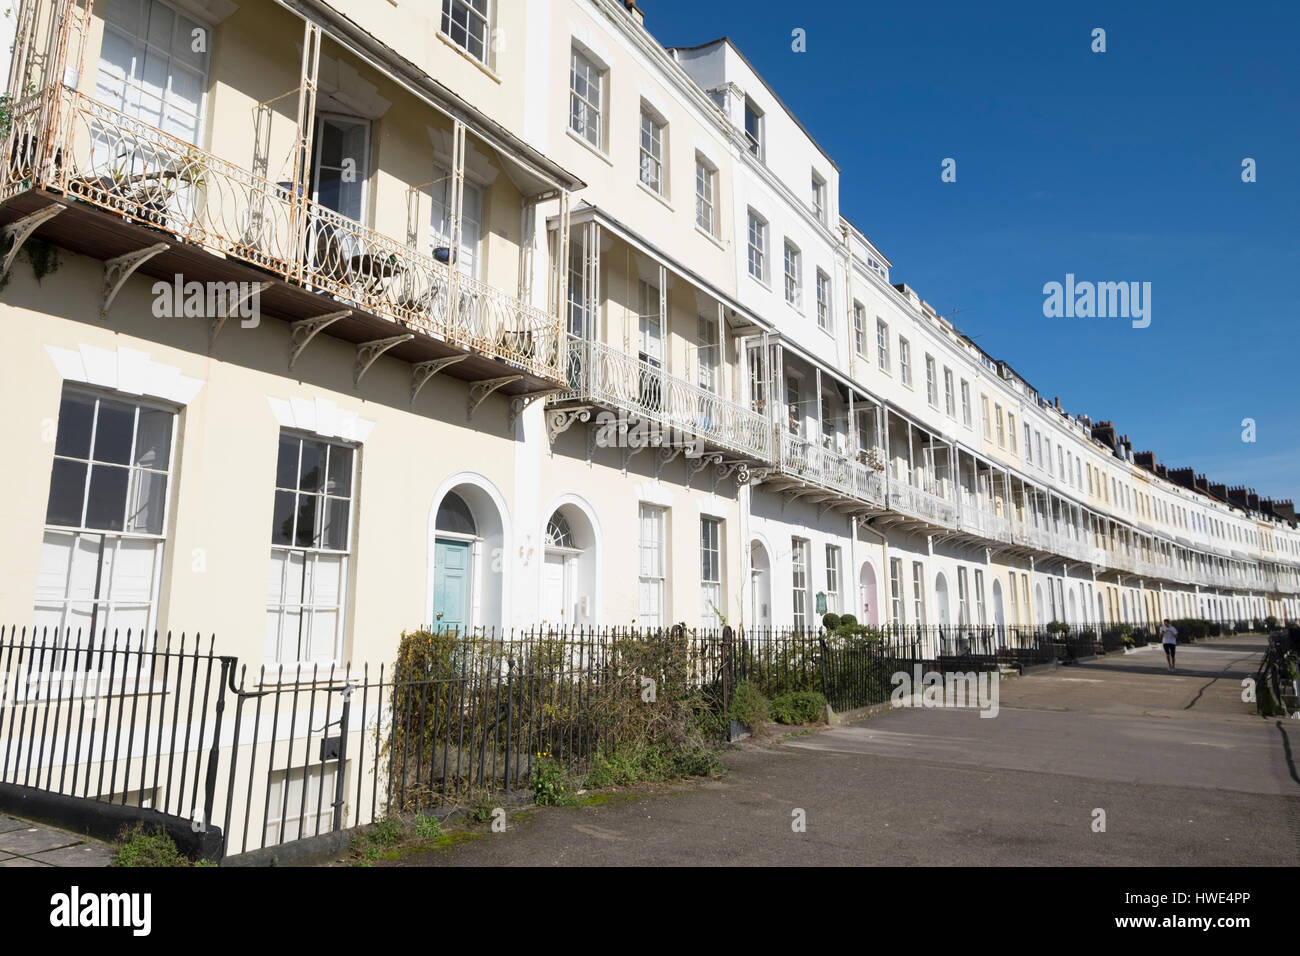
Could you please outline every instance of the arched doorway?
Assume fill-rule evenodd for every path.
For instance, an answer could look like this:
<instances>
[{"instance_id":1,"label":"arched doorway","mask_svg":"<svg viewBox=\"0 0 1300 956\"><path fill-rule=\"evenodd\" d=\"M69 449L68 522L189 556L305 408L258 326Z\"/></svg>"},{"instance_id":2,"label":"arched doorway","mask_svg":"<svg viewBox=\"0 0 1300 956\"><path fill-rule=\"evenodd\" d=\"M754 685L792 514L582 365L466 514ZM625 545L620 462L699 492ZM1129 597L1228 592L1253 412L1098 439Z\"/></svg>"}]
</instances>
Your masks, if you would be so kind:
<instances>
[{"instance_id":1,"label":"arched doorway","mask_svg":"<svg viewBox=\"0 0 1300 956\"><path fill-rule=\"evenodd\" d=\"M754 628L771 627L771 571L770 560L766 547L757 539L751 542L750 557L750 571L751 579L749 616Z\"/></svg>"},{"instance_id":2,"label":"arched doorway","mask_svg":"<svg viewBox=\"0 0 1300 956\"><path fill-rule=\"evenodd\" d=\"M502 510L493 494L480 484L465 482L451 486L435 503L432 549L432 576L429 605L429 624L447 630L462 630L476 627L501 626L504 620L505 587L504 580L505 527Z\"/></svg>"},{"instance_id":3,"label":"arched doorway","mask_svg":"<svg viewBox=\"0 0 1300 956\"><path fill-rule=\"evenodd\" d=\"M1038 627L1042 627L1046 622L1044 615L1044 605L1042 585L1039 583L1035 585L1035 622Z\"/></svg>"},{"instance_id":4,"label":"arched doorway","mask_svg":"<svg viewBox=\"0 0 1300 956\"><path fill-rule=\"evenodd\" d=\"M994 624L1000 629L1005 627L1005 619L1002 588L999 580L995 578L993 582L992 592L994 617Z\"/></svg>"},{"instance_id":5,"label":"arched doorway","mask_svg":"<svg viewBox=\"0 0 1300 956\"><path fill-rule=\"evenodd\" d=\"M1067 592L1068 614L1068 622L1073 625L1079 624L1078 611L1076 601L1076 596L1072 589Z\"/></svg>"},{"instance_id":6,"label":"arched doorway","mask_svg":"<svg viewBox=\"0 0 1300 956\"><path fill-rule=\"evenodd\" d=\"M588 516L576 504L566 503L556 508L548 520L543 536L544 551L542 573L541 608L543 620L551 627L570 627L594 624L596 620L597 578L598 557L595 531Z\"/></svg>"},{"instance_id":7,"label":"arched doorway","mask_svg":"<svg viewBox=\"0 0 1300 956\"><path fill-rule=\"evenodd\" d=\"M1102 596L1099 592L1097 595L1097 620L1099 625L1105 624L1105 604Z\"/></svg>"},{"instance_id":8,"label":"arched doorway","mask_svg":"<svg viewBox=\"0 0 1300 956\"><path fill-rule=\"evenodd\" d=\"M1121 593L1122 620L1126 623L1131 622L1129 606L1129 599L1127 593Z\"/></svg>"},{"instance_id":9,"label":"arched doorway","mask_svg":"<svg viewBox=\"0 0 1300 956\"><path fill-rule=\"evenodd\" d=\"M870 562L864 562L860 569L859 578L859 622L872 627L880 627L879 592L875 571Z\"/></svg>"},{"instance_id":10,"label":"arched doorway","mask_svg":"<svg viewBox=\"0 0 1300 956\"><path fill-rule=\"evenodd\" d=\"M936 575L935 592L935 598L939 624L946 633L950 625L949 590L945 575L941 572Z\"/></svg>"}]
</instances>

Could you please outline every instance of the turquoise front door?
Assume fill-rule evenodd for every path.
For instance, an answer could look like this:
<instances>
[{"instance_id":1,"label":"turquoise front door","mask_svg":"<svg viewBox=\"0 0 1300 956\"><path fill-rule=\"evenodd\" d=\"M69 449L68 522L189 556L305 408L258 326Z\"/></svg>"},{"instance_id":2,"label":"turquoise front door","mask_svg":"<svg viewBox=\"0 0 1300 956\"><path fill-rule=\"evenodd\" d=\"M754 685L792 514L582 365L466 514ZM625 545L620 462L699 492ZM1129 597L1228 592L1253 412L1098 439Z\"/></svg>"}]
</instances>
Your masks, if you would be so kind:
<instances>
[{"instance_id":1,"label":"turquoise front door","mask_svg":"<svg viewBox=\"0 0 1300 956\"><path fill-rule=\"evenodd\" d=\"M437 539L435 549L435 576L433 608L435 625L448 629L468 627L470 608L470 545L466 542Z\"/></svg>"}]
</instances>

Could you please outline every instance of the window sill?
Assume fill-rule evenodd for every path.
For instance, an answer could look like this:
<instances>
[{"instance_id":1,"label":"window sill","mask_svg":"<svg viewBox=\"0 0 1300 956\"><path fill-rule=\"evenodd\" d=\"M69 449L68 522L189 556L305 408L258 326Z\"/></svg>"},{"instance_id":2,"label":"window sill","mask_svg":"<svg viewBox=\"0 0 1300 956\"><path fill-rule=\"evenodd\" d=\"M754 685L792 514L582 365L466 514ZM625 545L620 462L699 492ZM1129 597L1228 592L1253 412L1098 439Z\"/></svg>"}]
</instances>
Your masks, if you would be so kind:
<instances>
[{"instance_id":1,"label":"window sill","mask_svg":"<svg viewBox=\"0 0 1300 956\"><path fill-rule=\"evenodd\" d=\"M565 129L568 136L601 159L612 168L615 165L609 155L603 150L595 146L589 141L572 129L572 126L566 125Z\"/></svg>"},{"instance_id":2,"label":"window sill","mask_svg":"<svg viewBox=\"0 0 1300 956\"><path fill-rule=\"evenodd\" d=\"M265 672L261 673L255 686L272 688L281 687L307 686L342 682L348 675L345 667L335 661L312 663L284 663L264 661Z\"/></svg>"},{"instance_id":3,"label":"window sill","mask_svg":"<svg viewBox=\"0 0 1300 956\"><path fill-rule=\"evenodd\" d=\"M449 38L440 29L437 33L438 38L447 46L470 63L476 67L495 83L500 84L502 80L493 70L484 63L474 57L467 51Z\"/></svg>"},{"instance_id":4,"label":"window sill","mask_svg":"<svg viewBox=\"0 0 1300 956\"><path fill-rule=\"evenodd\" d=\"M755 276L749 271L748 275L750 279L758 284L769 293L773 291L771 285L763 279Z\"/></svg>"},{"instance_id":5,"label":"window sill","mask_svg":"<svg viewBox=\"0 0 1300 956\"><path fill-rule=\"evenodd\" d=\"M641 190L649 195L663 205L670 211L673 211L673 207L669 201L662 193L658 192L646 184L638 178L637 183Z\"/></svg>"},{"instance_id":6,"label":"window sill","mask_svg":"<svg viewBox=\"0 0 1300 956\"><path fill-rule=\"evenodd\" d=\"M704 229L696 223L696 231L702 236L724 252L726 248L723 242L716 236Z\"/></svg>"}]
</instances>

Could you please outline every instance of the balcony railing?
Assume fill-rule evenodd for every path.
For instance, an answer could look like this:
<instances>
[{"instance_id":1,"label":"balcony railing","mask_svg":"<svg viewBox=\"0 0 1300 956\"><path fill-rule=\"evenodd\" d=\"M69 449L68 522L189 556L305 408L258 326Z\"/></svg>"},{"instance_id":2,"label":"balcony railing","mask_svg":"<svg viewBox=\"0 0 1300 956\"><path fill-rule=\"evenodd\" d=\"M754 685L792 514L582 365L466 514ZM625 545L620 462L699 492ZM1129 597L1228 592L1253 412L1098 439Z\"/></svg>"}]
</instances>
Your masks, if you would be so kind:
<instances>
[{"instance_id":1,"label":"balcony railing","mask_svg":"<svg viewBox=\"0 0 1300 956\"><path fill-rule=\"evenodd\" d=\"M815 442L795 436L783 429L780 433L780 468L785 473L872 504L884 506L884 488L883 475L865 463L821 446Z\"/></svg>"},{"instance_id":2,"label":"balcony railing","mask_svg":"<svg viewBox=\"0 0 1300 956\"><path fill-rule=\"evenodd\" d=\"M967 499L963 504L959 517L959 526L964 530L988 539L1009 543L1011 539L1011 527L1009 519L995 514L984 509L973 499Z\"/></svg>"},{"instance_id":3,"label":"balcony railing","mask_svg":"<svg viewBox=\"0 0 1300 956\"><path fill-rule=\"evenodd\" d=\"M938 525L951 528L957 526L957 510L954 502L924 489L907 484L896 479L890 481L888 487L888 503L890 508Z\"/></svg>"},{"instance_id":4,"label":"balcony railing","mask_svg":"<svg viewBox=\"0 0 1300 956\"><path fill-rule=\"evenodd\" d=\"M583 340L568 336L566 374L568 390L556 396L556 401L576 400L623 410L638 419L679 430L686 436L693 436L717 447L765 461L772 461L772 433L766 417L604 343Z\"/></svg>"},{"instance_id":5,"label":"balcony railing","mask_svg":"<svg viewBox=\"0 0 1300 956\"><path fill-rule=\"evenodd\" d=\"M4 144L0 201L41 186L261 269L346 304L556 381L562 380L558 319L433 257L186 142L62 85L30 95L15 104Z\"/></svg>"}]
</instances>

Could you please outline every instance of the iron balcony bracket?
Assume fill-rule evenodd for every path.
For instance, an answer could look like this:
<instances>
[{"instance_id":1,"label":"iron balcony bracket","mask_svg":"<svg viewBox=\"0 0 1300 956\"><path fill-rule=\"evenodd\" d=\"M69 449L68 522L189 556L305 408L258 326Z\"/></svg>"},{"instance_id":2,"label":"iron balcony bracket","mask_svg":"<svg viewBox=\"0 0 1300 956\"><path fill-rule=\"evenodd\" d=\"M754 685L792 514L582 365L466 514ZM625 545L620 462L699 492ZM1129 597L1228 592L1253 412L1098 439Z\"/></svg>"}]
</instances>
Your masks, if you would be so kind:
<instances>
[{"instance_id":1,"label":"iron balcony bracket","mask_svg":"<svg viewBox=\"0 0 1300 956\"><path fill-rule=\"evenodd\" d=\"M424 386L437 374L443 370L468 358L467 354L446 357L417 364L413 366L410 393L410 403L412 407L417 396Z\"/></svg>"},{"instance_id":2,"label":"iron balcony bracket","mask_svg":"<svg viewBox=\"0 0 1300 956\"><path fill-rule=\"evenodd\" d=\"M380 356L390 349L414 338L413 332L394 336L362 343L357 346L357 356L354 371L354 386L359 384L362 377Z\"/></svg>"},{"instance_id":3,"label":"iron balcony bracket","mask_svg":"<svg viewBox=\"0 0 1300 956\"><path fill-rule=\"evenodd\" d=\"M473 414L492 393L506 385L522 379L523 375L509 375L473 383L470 387L468 405L468 418L472 421Z\"/></svg>"},{"instance_id":4,"label":"iron balcony bracket","mask_svg":"<svg viewBox=\"0 0 1300 956\"><path fill-rule=\"evenodd\" d=\"M326 314L320 316L298 320L291 323L291 331L289 343L289 368L292 370L298 358L309 343L318 333L333 323L351 315L353 311L349 309Z\"/></svg>"},{"instance_id":5,"label":"iron balcony bracket","mask_svg":"<svg viewBox=\"0 0 1300 956\"><path fill-rule=\"evenodd\" d=\"M250 298L258 296L273 284L268 281L246 284L241 284L242 293L233 301L228 303L228 307L223 314L213 316L210 327L209 342L209 350L210 352L226 321Z\"/></svg>"},{"instance_id":6,"label":"iron balcony bracket","mask_svg":"<svg viewBox=\"0 0 1300 956\"><path fill-rule=\"evenodd\" d=\"M145 262L170 248L166 242L160 242L106 261L104 265L105 273L104 277L103 300L100 311L101 318L106 317L110 306L125 283Z\"/></svg>"},{"instance_id":7,"label":"iron balcony bracket","mask_svg":"<svg viewBox=\"0 0 1300 956\"><path fill-rule=\"evenodd\" d=\"M13 262L21 248L34 231L45 222L68 207L62 203L54 202L33 213L18 220L4 227L3 235L11 243L0 268L0 278L7 276Z\"/></svg>"}]
</instances>

